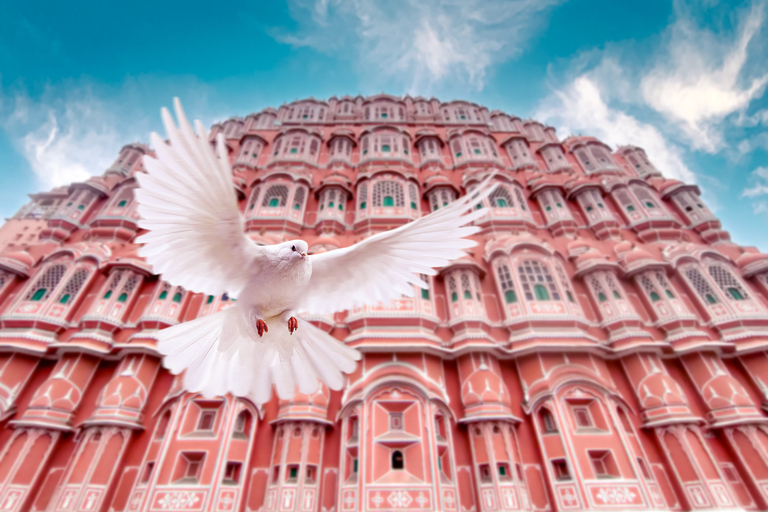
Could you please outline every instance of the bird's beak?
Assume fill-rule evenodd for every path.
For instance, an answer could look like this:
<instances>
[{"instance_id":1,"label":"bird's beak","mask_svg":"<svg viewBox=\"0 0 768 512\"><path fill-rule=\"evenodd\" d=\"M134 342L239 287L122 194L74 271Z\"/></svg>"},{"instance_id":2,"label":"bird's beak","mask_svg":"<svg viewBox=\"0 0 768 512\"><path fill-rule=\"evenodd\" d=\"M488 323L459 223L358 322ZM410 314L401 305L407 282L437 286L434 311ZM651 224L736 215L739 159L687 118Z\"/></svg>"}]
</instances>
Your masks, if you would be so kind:
<instances>
[{"instance_id":1,"label":"bird's beak","mask_svg":"<svg viewBox=\"0 0 768 512\"><path fill-rule=\"evenodd\" d=\"M306 252L302 252L301 255L302 258L306 258L307 255Z\"/></svg>"}]
</instances>

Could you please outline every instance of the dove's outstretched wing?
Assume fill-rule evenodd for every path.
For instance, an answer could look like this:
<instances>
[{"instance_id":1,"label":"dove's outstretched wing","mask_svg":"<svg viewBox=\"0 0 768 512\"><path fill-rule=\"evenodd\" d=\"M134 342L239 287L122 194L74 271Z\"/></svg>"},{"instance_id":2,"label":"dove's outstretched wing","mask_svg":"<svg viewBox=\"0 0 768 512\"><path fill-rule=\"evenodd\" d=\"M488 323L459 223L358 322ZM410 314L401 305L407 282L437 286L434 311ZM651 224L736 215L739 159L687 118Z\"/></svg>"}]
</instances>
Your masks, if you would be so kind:
<instances>
[{"instance_id":1,"label":"dove's outstretched wing","mask_svg":"<svg viewBox=\"0 0 768 512\"><path fill-rule=\"evenodd\" d=\"M487 214L486 209L475 209L494 189L489 184L489 177L478 189L447 206L415 221L393 230L377 234L353 246L310 256L313 270L311 279L304 296L300 310L310 311L314 313L330 313L369 304L387 303L402 296L414 296L414 285L427 286L417 274L436 275L434 268L446 267L452 260L465 256L464 249L475 246L477 242L464 238L480 231L480 227L467 225Z\"/></svg>"},{"instance_id":2,"label":"dove's outstretched wing","mask_svg":"<svg viewBox=\"0 0 768 512\"><path fill-rule=\"evenodd\" d=\"M245 284L250 266L261 251L257 245L245 236L223 138L219 134L215 155L202 124L196 121L197 135L193 130L182 109L179 100L175 98L174 103L179 123L177 128L167 109L161 111L170 146L155 133L150 136L158 158L145 157L144 164L148 172L135 175L141 187L137 190L138 210L143 219L138 223L141 227L151 231L137 238L137 242L145 244L139 252L166 281L194 292L216 295L226 292L234 297L238 297Z\"/></svg>"}]
</instances>

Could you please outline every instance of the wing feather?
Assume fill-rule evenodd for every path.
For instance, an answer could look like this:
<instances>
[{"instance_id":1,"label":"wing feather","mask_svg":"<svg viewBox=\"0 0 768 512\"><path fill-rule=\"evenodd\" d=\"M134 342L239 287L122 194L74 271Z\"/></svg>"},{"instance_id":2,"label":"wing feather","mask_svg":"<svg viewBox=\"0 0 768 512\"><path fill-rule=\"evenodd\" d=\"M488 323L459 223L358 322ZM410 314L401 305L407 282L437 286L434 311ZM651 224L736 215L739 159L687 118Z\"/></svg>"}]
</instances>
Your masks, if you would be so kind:
<instances>
[{"instance_id":1,"label":"wing feather","mask_svg":"<svg viewBox=\"0 0 768 512\"><path fill-rule=\"evenodd\" d=\"M157 158L145 156L144 163L148 173L136 175L140 186L136 193L139 214L143 217L138 225L150 231L137 238L137 242L144 244L139 252L166 281L194 292L216 295L226 292L236 298L245 286L249 269L262 253L261 249L244 234L244 223L238 207L225 145L221 136L216 139L216 154L201 123L196 122L197 135L187 119L179 101L175 98L174 103L179 124L178 128L165 108L161 114L170 145L153 133L151 138Z\"/></svg>"},{"instance_id":2,"label":"wing feather","mask_svg":"<svg viewBox=\"0 0 768 512\"><path fill-rule=\"evenodd\" d=\"M380 233L349 247L310 256L313 272L300 309L317 313L330 313L369 304L386 303L405 295L414 296L414 285L426 288L427 284L418 275L437 275L434 269L446 266L452 261L465 255L464 250L476 245L476 241L465 238L481 231L481 227L468 225L488 214L486 209L476 209L481 202L492 193L495 187L490 184L493 175L484 181L478 189L447 206L415 221L390 231Z\"/></svg>"}]
</instances>

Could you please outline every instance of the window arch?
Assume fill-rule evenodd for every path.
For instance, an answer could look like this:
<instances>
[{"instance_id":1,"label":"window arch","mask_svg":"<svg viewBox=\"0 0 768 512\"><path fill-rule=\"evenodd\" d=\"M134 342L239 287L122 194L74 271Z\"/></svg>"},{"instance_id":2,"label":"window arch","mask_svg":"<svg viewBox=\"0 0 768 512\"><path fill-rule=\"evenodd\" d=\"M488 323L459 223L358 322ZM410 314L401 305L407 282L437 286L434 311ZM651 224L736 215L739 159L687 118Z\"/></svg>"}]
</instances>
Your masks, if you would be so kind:
<instances>
[{"instance_id":1,"label":"window arch","mask_svg":"<svg viewBox=\"0 0 768 512\"><path fill-rule=\"evenodd\" d=\"M239 164L255 167L259 157L263 148L263 143L261 139L253 137L247 137L243 142L235 162L236 165Z\"/></svg>"},{"instance_id":2,"label":"window arch","mask_svg":"<svg viewBox=\"0 0 768 512\"><path fill-rule=\"evenodd\" d=\"M337 217L343 216L346 206L348 196L346 191L339 187L331 186L324 189L320 195L320 205L319 207L321 216L326 217L330 216Z\"/></svg>"},{"instance_id":3,"label":"window arch","mask_svg":"<svg viewBox=\"0 0 768 512\"><path fill-rule=\"evenodd\" d=\"M552 275L547 265L537 260L524 260L518 266L518 273L523 293L527 301L540 301L553 300L560 301L561 297Z\"/></svg>"},{"instance_id":4,"label":"window arch","mask_svg":"<svg viewBox=\"0 0 768 512\"><path fill-rule=\"evenodd\" d=\"M304 186L299 186L295 188L294 196L292 202L292 210L300 211L303 208L306 194L306 190Z\"/></svg>"},{"instance_id":5,"label":"window arch","mask_svg":"<svg viewBox=\"0 0 768 512\"><path fill-rule=\"evenodd\" d=\"M716 263L711 263L707 265L708 273L720 288L728 300L737 301L748 300L750 296L744 287L728 268L724 264Z\"/></svg>"},{"instance_id":6,"label":"window arch","mask_svg":"<svg viewBox=\"0 0 768 512\"><path fill-rule=\"evenodd\" d=\"M518 299L517 296L509 268L506 264L500 264L497 269L497 275L504 299L505 303L516 303Z\"/></svg>"},{"instance_id":7,"label":"window arch","mask_svg":"<svg viewBox=\"0 0 768 512\"><path fill-rule=\"evenodd\" d=\"M450 270L446 278L447 286L447 293L449 297L449 314L452 321L456 320L460 320L467 317L477 318L478 317L485 318L485 311L481 285L477 273L474 269L460 268Z\"/></svg>"},{"instance_id":8,"label":"window arch","mask_svg":"<svg viewBox=\"0 0 768 512\"><path fill-rule=\"evenodd\" d=\"M418 141L417 145L422 163L425 163L429 161L437 161L442 162L442 153L440 141L434 137L425 137Z\"/></svg>"},{"instance_id":9,"label":"window arch","mask_svg":"<svg viewBox=\"0 0 768 512\"><path fill-rule=\"evenodd\" d=\"M631 166L642 178L650 175L659 175L659 172L649 160L643 149L635 148L628 151L622 152Z\"/></svg>"},{"instance_id":10,"label":"window arch","mask_svg":"<svg viewBox=\"0 0 768 512\"><path fill-rule=\"evenodd\" d=\"M172 411L168 410L161 416L160 420L157 425L155 433L155 439L160 439L164 438L167 432L171 417L171 412Z\"/></svg>"},{"instance_id":11,"label":"window arch","mask_svg":"<svg viewBox=\"0 0 768 512\"><path fill-rule=\"evenodd\" d=\"M44 274L40 277L30 289L25 298L26 301L43 301L47 300L58 286L67 271L67 266L63 264L56 264L48 267Z\"/></svg>"},{"instance_id":12,"label":"window arch","mask_svg":"<svg viewBox=\"0 0 768 512\"><path fill-rule=\"evenodd\" d=\"M405 198L402 184L396 181L387 181L380 181L374 184L373 189L373 195L372 202L375 207L405 207Z\"/></svg>"},{"instance_id":13,"label":"window arch","mask_svg":"<svg viewBox=\"0 0 768 512\"><path fill-rule=\"evenodd\" d=\"M557 424L554 417L550 411L546 407L542 407L539 413L540 425L544 434L558 433Z\"/></svg>"},{"instance_id":14,"label":"window arch","mask_svg":"<svg viewBox=\"0 0 768 512\"><path fill-rule=\"evenodd\" d=\"M514 206L514 202L512 196L509 191L504 185L498 185L489 197L489 201L492 207L503 208L508 208Z\"/></svg>"},{"instance_id":15,"label":"window arch","mask_svg":"<svg viewBox=\"0 0 768 512\"><path fill-rule=\"evenodd\" d=\"M613 215L606 205L603 197L596 189L587 189L577 195L576 199L588 221L590 226L605 221L616 221Z\"/></svg>"},{"instance_id":16,"label":"window arch","mask_svg":"<svg viewBox=\"0 0 768 512\"><path fill-rule=\"evenodd\" d=\"M260 197L261 185L257 185L252 191L250 199L246 211L246 215L252 210L254 210L257 204Z\"/></svg>"},{"instance_id":17,"label":"window arch","mask_svg":"<svg viewBox=\"0 0 768 512\"><path fill-rule=\"evenodd\" d=\"M409 159L410 141L406 135L388 129L373 132L362 137L362 159L369 158L382 158Z\"/></svg>"},{"instance_id":18,"label":"window arch","mask_svg":"<svg viewBox=\"0 0 768 512\"><path fill-rule=\"evenodd\" d=\"M562 194L562 192L558 189L549 188L538 193L537 198L548 224L563 221L572 221L573 217Z\"/></svg>"},{"instance_id":19,"label":"window arch","mask_svg":"<svg viewBox=\"0 0 768 512\"><path fill-rule=\"evenodd\" d=\"M250 412L246 410L242 410L238 415L235 420L233 427L233 434L237 435L241 435L246 437L249 435L252 418L252 416Z\"/></svg>"},{"instance_id":20,"label":"window arch","mask_svg":"<svg viewBox=\"0 0 768 512\"><path fill-rule=\"evenodd\" d=\"M552 172L564 169L570 169L571 167L566 158L562 148L558 145L549 145L540 150L541 154L547 165L548 170Z\"/></svg>"},{"instance_id":21,"label":"window arch","mask_svg":"<svg viewBox=\"0 0 768 512\"><path fill-rule=\"evenodd\" d=\"M429 192L430 211L435 211L446 206L456 200L456 194L453 189L446 187L438 187Z\"/></svg>"},{"instance_id":22,"label":"window arch","mask_svg":"<svg viewBox=\"0 0 768 512\"><path fill-rule=\"evenodd\" d=\"M99 294L99 298L92 304L92 311L97 314L112 316L122 315L125 311L124 307L115 308L115 304L126 304L134 295L142 281L142 277L134 272L129 270L118 270L112 272Z\"/></svg>"},{"instance_id":23,"label":"window arch","mask_svg":"<svg viewBox=\"0 0 768 512\"><path fill-rule=\"evenodd\" d=\"M684 190L673 195L672 200L684 214L690 224L696 224L703 221L717 219L704 204L701 198L695 192L688 190Z\"/></svg>"},{"instance_id":24,"label":"window arch","mask_svg":"<svg viewBox=\"0 0 768 512\"><path fill-rule=\"evenodd\" d=\"M525 140L521 138L516 138L505 145L510 158L513 170L519 169L528 166L535 166L535 161Z\"/></svg>"},{"instance_id":25,"label":"window arch","mask_svg":"<svg viewBox=\"0 0 768 512\"><path fill-rule=\"evenodd\" d=\"M292 131L281 136L275 142L273 150L273 157L282 159L301 160L316 162L319 153L320 141L319 136L299 131Z\"/></svg>"},{"instance_id":26,"label":"window arch","mask_svg":"<svg viewBox=\"0 0 768 512\"><path fill-rule=\"evenodd\" d=\"M451 142L451 147L455 164L458 165L468 161L498 161L498 154L495 141L485 135L477 133L465 133L467 134L455 136Z\"/></svg>"},{"instance_id":27,"label":"window arch","mask_svg":"<svg viewBox=\"0 0 768 512\"><path fill-rule=\"evenodd\" d=\"M718 295L710 285L709 281L696 265L690 265L683 269L683 273L702 302L709 306L710 305L720 302L720 299Z\"/></svg>"},{"instance_id":28,"label":"window arch","mask_svg":"<svg viewBox=\"0 0 768 512\"><path fill-rule=\"evenodd\" d=\"M330 154L331 160L340 160L348 162L346 163L351 163L351 156L353 143L348 137L335 137L330 144Z\"/></svg>"},{"instance_id":29,"label":"window arch","mask_svg":"<svg viewBox=\"0 0 768 512\"><path fill-rule=\"evenodd\" d=\"M412 210L419 210L419 198L418 189L417 185L413 183L409 183L408 185L409 201L409 205Z\"/></svg>"},{"instance_id":30,"label":"window arch","mask_svg":"<svg viewBox=\"0 0 768 512\"><path fill-rule=\"evenodd\" d=\"M665 317L684 312L683 307L677 298L677 294L666 277L664 271L660 270L650 270L640 274L636 277L636 281L648 301L659 317Z\"/></svg>"},{"instance_id":31,"label":"window arch","mask_svg":"<svg viewBox=\"0 0 768 512\"><path fill-rule=\"evenodd\" d=\"M367 182L359 185L358 190L358 202L360 210L366 210L367 206L368 196L368 186Z\"/></svg>"},{"instance_id":32,"label":"window arch","mask_svg":"<svg viewBox=\"0 0 768 512\"><path fill-rule=\"evenodd\" d=\"M399 450L393 450L391 457L391 469L396 470L404 470L404 458L403 453Z\"/></svg>"},{"instance_id":33,"label":"window arch","mask_svg":"<svg viewBox=\"0 0 768 512\"><path fill-rule=\"evenodd\" d=\"M287 202L289 191L288 185L276 184L269 187L264 194L261 205L263 207L275 208L280 207L285 207Z\"/></svg>"},{"instance_id":34,"label":"window arch","mask_svg":"<svg viewBox=\"0 0 768 512\"><path fill-rule=\"evenodd\" d=\"M574 153L587 174L598 172L607 172L618 171L615 161L608 150L600 143L593 142L583 146L579 146Z\"/></svg>"},{"instance_id":35,"label":"window arch","mask_svg":"<svg viewBox=\"0 0 768 512\"><path fill-rule=\"evenodd\" d=\"M126 213L132 206L134 198L135 187L129 187L121 190L110 202L106 210L107 215L113 215L118 216Z\"/></svg>"}]
</instances>

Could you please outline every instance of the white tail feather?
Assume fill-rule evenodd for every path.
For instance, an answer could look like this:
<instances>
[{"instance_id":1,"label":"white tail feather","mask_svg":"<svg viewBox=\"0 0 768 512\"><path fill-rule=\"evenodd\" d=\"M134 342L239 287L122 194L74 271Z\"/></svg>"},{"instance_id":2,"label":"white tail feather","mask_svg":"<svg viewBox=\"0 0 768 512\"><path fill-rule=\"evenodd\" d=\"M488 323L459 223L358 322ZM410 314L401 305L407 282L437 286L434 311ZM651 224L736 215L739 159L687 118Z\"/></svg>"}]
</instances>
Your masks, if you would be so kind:
<instances>
[{"instance_id":1,"label":"white tail feather","mask_svg":"<svg viewBox=\"0 0 768 512\"><path fill-rule=\"evenodd\" d=\"M214 397L229 392L249 397L258 404L265 403L271 399L273 385L281 399L290 399L297 391L308 394L318 390L318 377L331 389L340 389L344 384L343 373L353 372L361 355L303 319L299 319L299 329L291 336L285 323L278 318L266 319L269 330L262 338L254 337L241 308L236 305L226 310L161 330L158 336L157 350L164 355L163 363L174 375L186 370L183 382L189 391L202 393L206 397Z\"/></svg>"}]
</instances>

